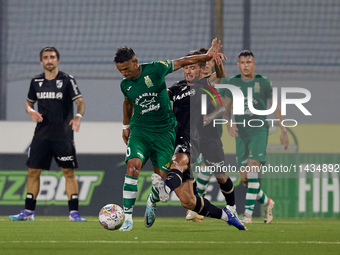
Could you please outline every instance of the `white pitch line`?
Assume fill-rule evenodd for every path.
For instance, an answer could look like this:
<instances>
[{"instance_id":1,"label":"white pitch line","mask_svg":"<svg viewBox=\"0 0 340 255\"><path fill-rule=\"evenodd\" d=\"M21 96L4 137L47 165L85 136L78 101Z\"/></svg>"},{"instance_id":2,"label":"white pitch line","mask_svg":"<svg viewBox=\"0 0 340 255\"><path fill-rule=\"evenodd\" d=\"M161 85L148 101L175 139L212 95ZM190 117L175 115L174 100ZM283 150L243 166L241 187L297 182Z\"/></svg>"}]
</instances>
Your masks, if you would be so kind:
<instances>
[{"instance_id":1,"label":"white pitch line","mask_svg":"<svg viewBox=\"0 0 340 255\"><path fill-rule=\"evenodd\" d=\"M305 224L305 222L280 222L274 221L270 224ZM262 221L254 221L251 223L260 224L264 224L264 222Z\"/></svg>"},{"instance_id":2,"label":"white pitch line","mask_svg":"<svg viewBox=\"0 0 340 255\"><path fill-rule=\"evenodd\" d=\"M222 244L226 242L220 241L222 242L212 241L56 241L50 240L52 241L0 241L0 243L105 243L114 244L119 243L128 244L133 243L137 244L141 244L146 243L144 244L155 243L168 243L170 244L177 243L192 244L203 243L210 244L208 243L214 244L218 244L216 243Z\"/></svg>"},{"instance_id":3,"label":"white pitch line","mask_svg":"<svg viewBox=\"0 0 340 255\"><path fill-rule=\"evenodd\" d=\"M44 243L54 243L52 244L59 243L100 243L115 244L119 243L126 244L155 244L159 243L164 244L198 244L202 243L207 244L334 244L339 246L340 242L333 242L311 241L280 241L276 242L262 241L230 241L232 242L224 241L226 242L222 241L221 242L217 241L100 241L102 240L96 241L56 241L50 240L52 241L0 241L0 243L37 243L35 244Z\"/></svg>"},{"instance_id":4,"label":"white pitch line","mask_svg":"<svg viewBox=\"0 0 340 255\"><path fill-rule=\"evenodd\" d=\"M68 218L64 218L66 219L35 219L35 221L50 222L67 222L69 221ZM305 224L305 222L283 222L277 221L279 222L274 221L270 224ZM155 220L158 222L172 222L177 223L179 222L178 218L177 220L171 220L163 221L160 219ZM254 221L250 224L264 224L264 222L262 221ZM89 222L99 222L99 220L86 220ZM144 222L144 220L134 220L134 222ZM0 221L11 221L8 219L0 219ZM184 223L184 220L183 221Z\"/></svg>"}]
</instances>

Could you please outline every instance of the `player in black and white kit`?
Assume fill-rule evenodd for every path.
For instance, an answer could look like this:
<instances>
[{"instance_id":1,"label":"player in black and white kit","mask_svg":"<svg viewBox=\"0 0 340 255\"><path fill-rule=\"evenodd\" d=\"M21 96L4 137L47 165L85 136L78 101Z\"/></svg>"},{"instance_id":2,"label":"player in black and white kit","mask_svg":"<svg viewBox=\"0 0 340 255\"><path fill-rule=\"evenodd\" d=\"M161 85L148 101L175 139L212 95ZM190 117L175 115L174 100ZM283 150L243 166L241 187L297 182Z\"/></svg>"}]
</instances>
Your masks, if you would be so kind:
<instances>
[{"instance_id":1,"label":"player in black and white kit","mask_svg":"<svg viewBox=\"0 0 340 255\"><path fill-rule=\"evenodd\" d=\"M205 194L202 189L203 184L206 178L209 178L214 175L220 187L221 192L225 198L226 203L232 212L236 214L236 209L234 189L233 183L227 174L221 171L216 171L211 172L207 171L202 171L201 172L201 167L206 170L205 166L223 167L225 164L225 160L223 146L221 139L221 135L218 127L214 127L212 120L222 115L225 109L222 102L216 106L212 103L207 106L207 115L203 115L203 124L204 122L200 146L201 154L196 162L203 159L203 163L201 166L197 166L194 168L200 168L196 181L194 183L194 187L197 187L197 193L204 197ZM211 60L205 63L205 67L202 62L202 69L201 76L206 77L210 77L212 73L212 69L215 61ZM193 220L195 223L203 220L205 216L198 215L195 211L187 210L186 220ZM205 54L207 50L205 47L198 50L201 54ZM215 94L215 99L218 103L219 101ZM223 98L219 100L223 101Z\"/></svg>"},{"instance_id":2,"label":"player in black and white kit","mask_svg":"<svg viewBox=\"0 0 340 255\"><path fill-rule=\"evenodd\" d=\"M56 48L52 47L45 47L40 52L40 63L44 68L44 73L38 75L32 78L25 107L26 111L34 122L37 122L32 142L29 149L27 164L28 168L27 194L25 202L25 210L19 214L9 216L10 219L16 221L23 220L32 221L35 217L35 213L36 199L39 192L40 184L40 175L42 170L49 170L53 156L65 177L66 193L70 212L69 221L87 221L78 214L78 183L75 177L74 169L78 167L76 157L76 153L73 138L73 131L79 132L81 119L85 111L85 104L75 80L72 76L58 70L57 66L60 61L60 55ZM73 101L77 106L77 114L73 118ZM38 111L34 110L34 103L38 101Z\"/></svg>"},{"instance_id":3,"label":"player in black and white kit","mask_svg":"<svg viewBox=\"0 0 340 255\"><path fill-rule=\"evenodd\" d=\"M181 81L169 88L169 95L171 100L174 101L173 106L173 110L177 120L176 133L175 150L168 176L165 183L159 175L155 174L152 175L152 182L154 186L159 193L159 197L162 202L166 202L169 198L170 191L174 191L180 200L183 207L194 211L202 215L223 220L241 230L246 230L235 214L227 207L220 209L213 205L206 199L194 193L193 180L193 176L189 164L195 162L200 152L200 148L203 136L203 117L201 113L201 96L204 92L207 86L220 82L224 76L224 72L221 59L225 59L225 55L221 54L214 58L217 63L218 67L216 68L217 72L209 77L201 78L201 70L205 63L185 66L183 70L186 80ZM196 55L201 54L198 50L190 53L187 55ZM215 156L210 153L211 160L218 160Z\"/></svg>"}]
</instances>

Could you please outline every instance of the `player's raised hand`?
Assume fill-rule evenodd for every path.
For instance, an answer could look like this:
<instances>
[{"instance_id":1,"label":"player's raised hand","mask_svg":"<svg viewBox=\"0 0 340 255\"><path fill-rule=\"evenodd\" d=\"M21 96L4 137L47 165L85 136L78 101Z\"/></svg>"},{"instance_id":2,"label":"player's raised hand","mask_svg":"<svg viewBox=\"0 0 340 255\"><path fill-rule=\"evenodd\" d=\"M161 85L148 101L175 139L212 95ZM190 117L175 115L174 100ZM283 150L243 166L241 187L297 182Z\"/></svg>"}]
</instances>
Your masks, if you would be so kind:
<instances>
[{"instance_id":1,"label":"player's raised hand","mask_svg":"<svg viewBox=\"0 0 340 255\"><path fill-rule=\"evenodd\" d=\"M72 127L72 131L73 130L77 132L79 132L80 128L81 118L79 116L75 116L69 123L69 125L73 126Z\"/></svg>"},{"instance_id":2,"label":"player's raised hand","mask_svg":"<svg viewBox=\"0 0 340 255\"><path fill-rule=\"evenodd\" d=\"M213 59L215 64L217 65L221 65L223 64L222 62L223 60L227 60L227 57L222 53L217 53L213 55Z\"/></svg>"},{"instance_id":3,"label":"player's raised hand","mask_svg":"<svg viewBox=\"0 0 340 255\"><path fill-rule=\"evenodd\" d=\"M31 118L34 122L42 122L43 120L42 114L41 114L37 111L36 111L33 109L29 109L28 113Z\"/></svg>"},{"instance_id":4,"label":"player's raised hand","mask_svg":"<svg viewBox=\"0 0 340 255\"><path fill-rule=\"evenodd\" d=\"M220 40L216 40L218 39L216 38L212 40L212 42L211 46L208 51L207 54L208 55L212 57L213 57L213 55L218 53L223 46L220 44L221 42Z\"/></svg>"}]
</instances>

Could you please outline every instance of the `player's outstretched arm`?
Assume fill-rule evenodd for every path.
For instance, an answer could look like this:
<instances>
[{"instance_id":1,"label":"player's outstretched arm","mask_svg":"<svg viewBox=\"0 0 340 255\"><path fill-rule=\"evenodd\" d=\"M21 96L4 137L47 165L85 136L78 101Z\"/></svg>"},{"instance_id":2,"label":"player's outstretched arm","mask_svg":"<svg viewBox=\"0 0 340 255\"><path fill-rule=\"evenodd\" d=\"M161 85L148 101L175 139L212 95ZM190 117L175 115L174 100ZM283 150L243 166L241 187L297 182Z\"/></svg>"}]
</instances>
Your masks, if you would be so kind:
<instances>
[{"instance_id":1,"label":"player's outstretched arm","mask_svg":"<svg viewBox=\"0 0 340 255\"><path fill-rule=\"evenodd\" d=\"M207 61L214 57L214 54L218 54L220 49L222 48L222 45L220 45L220 41L219 40L218 42L216 37L212 42L212 44L211 46L206 54L190 56L184 57L179 59L173 60L174 66L174 71L175 71L187 65L195 64L201 62Z\"/></svg>"},{"instance_id":2,"label":"player's outstretched arm","mask_svg":"<svg viewBox=\"0 0 340 255\"><path fill-rule=\"evenodd\" d=\"M210 60L212 57L207 54L200 54L202 55L197 55L184 57L179 59L173 60L174 66L174 71L175 71L185 66L195 64L200 62L204 62Z\"/></svg>"},{"instance_id":3,"label":"player's outstretched arm","mask_svg":"<svg viewBox=\"0 0 340 255\"><path fill-rule=\"evenodd\" d=\"M34 110L34 104L31 102L27 101L25 105L25 109L26 111L34 122L42 122L43 120L42 113L41 115L38 111Z\"/></svg>"},{"instance_id":4,"label":"player's outstretched arm","mask_svg":"<svg viewBox=\"0 0 340 255\"><path fill-rule=\"evenodd\" d=\"M127 145L129 136L130 134L130 126L129 128L131 118L133 113L133 103L130 99L126 98L125 99L123 103L123 129L122 136L125 144Z\"/></svg>"},{"instance_id":5,"label":"player's outstretched arm","mask_svg":"<svg viewBox=\"0 0 340 255\"><path fill-rule=\"evenodd\" d=\"M287 132L285 127L281 124L283 120L283 119L279 105L278 106L277 104L276 109L274 112L275 117L279 120L280 130L281 128L280 143L284 145L284 149L287 150L289 143ZM273 104L272 99L270 99L268 100L271 105Z\"/></svg>"},{"instance_id":6,"label":"player's outstretched arm","mask_svg":"<svg viewBox=\"0 0 340 255\"><path fill-rule=\"evenodd\" d=\"M84 115L86 107L85 104L84 100L81 98L79 98L75 100L75 102L77 106L77 113L74 118L70 121L69 125L71 125L73 130L77 132L79 132L80 128L81 120L83 115Z\"/></svg>"}]
</instances>

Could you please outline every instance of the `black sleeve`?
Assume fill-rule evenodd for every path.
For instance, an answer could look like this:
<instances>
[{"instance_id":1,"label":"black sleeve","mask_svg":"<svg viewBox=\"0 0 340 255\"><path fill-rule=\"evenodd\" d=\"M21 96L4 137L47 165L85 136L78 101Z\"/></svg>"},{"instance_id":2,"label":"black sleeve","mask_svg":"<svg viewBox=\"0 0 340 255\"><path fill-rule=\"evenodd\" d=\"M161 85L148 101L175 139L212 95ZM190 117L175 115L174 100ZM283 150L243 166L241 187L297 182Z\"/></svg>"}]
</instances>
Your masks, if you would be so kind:
<instances>
[{"instance_id":1,"label":"black sleeve","mask_svg":"<svg viewBox=\"0 0 340 255\"><path fill-rule=\"evenodd\" d=\"M173 86L169 87L168 90L169 97L171 101L173 101L173 97L175 88L174 84Z\"/></svg>"},{"instance_id":2,"label":"black sleeve","mask_svg":"<svg viewBox=\"0 0 340 255\"><path fill-rule=\"evenodd\" d=\"M68 78L67 76L67 85L69 89L71 99L74 101L75 100L78 98L81 98L82 96L75 79L73 77L69 76Z\"/></svg>"},{"instance_id":3,"label":"black sleeve","mask_svg":"<svg viewBox=\"0 0 340 255\"><path fill-rule=\"evenodd\" d=\"M33 84L34 86L34 79L32 79L30 85L30 86L27 97L27 101L32 102L30 103L35 103L37 99L36 93Z\"/></svg>"}]
</instances>

